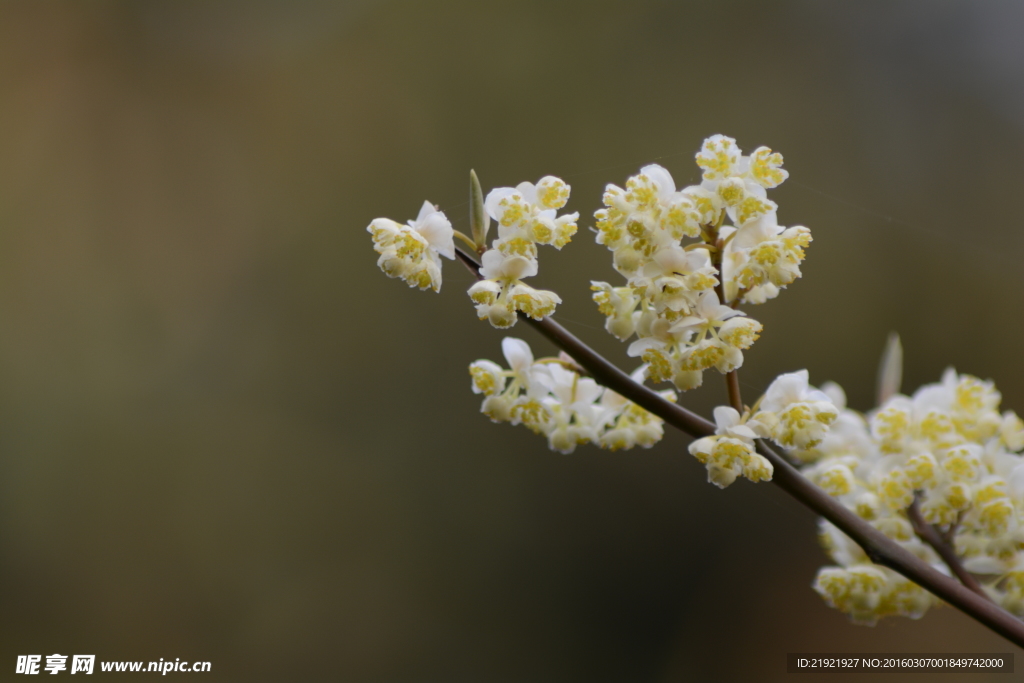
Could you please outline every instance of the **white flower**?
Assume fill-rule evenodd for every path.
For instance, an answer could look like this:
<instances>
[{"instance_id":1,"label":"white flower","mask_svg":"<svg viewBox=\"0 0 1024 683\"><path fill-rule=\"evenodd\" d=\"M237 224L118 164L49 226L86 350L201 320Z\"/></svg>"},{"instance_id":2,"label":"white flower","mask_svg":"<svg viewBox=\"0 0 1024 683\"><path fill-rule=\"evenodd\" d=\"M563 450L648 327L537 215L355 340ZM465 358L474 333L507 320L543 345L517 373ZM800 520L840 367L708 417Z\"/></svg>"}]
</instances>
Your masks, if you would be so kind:
<instances>
[{"instance_id":1,"label":"white flower","mask_svg":"<svg viewBox=\"0 0 1024 683\"><path fill-rule=\"evenodd\" d=\"M689 337L698 334L702 334L722 326L726 320L743 314L742 312L720 303L717 293L712 290L703 293L699 298L693 314L678 321L671 328L673 333Z\"/></svg>"},{"instance_id":2,"label":"white flower","mask_svg":"<svg viewBox=\"0 0 1024 683\"><path fill-rule=\"evenodd\" d=\"M503 352L511 370L505 370L490 361L480 360L470 365L474 393L486 394L480 410L494 421L523 424L535 432L547 436L550 449L569 454L580 444L591 443L614 450L636 446L650 447L663 437L662 420L615 393L601 387L592 378L582 377L575 370L577 366L568 358L535 360L529 346L521 340L506 337L502 343ZM632 376L634 381L643 383L645 368L641 367ZM674 394L662 392L662 397L674 401Z\"/></svg>"},{"instance_id":3,"label":"white flower","mask_svg":"<svg viewBox=\"0 0 1024 683\"><path fill-rule=\"evenodd\" d=\"M709 291L718 283L717 272L712 265L708 251L704 249L686 251L677 245L659 249L641 270L642 276L631 278L632 285L645 287L648 299L658 313L667 308L677 312L681 311L685 312L697 305L702 292Z\"/></svg>"},{"instance_id":4,"label":"white flower","mask_svg":"<svg viewBox=\"0 0 1024 683\"><path fill-rule=\"evenodd\" d=\"M808 385L809 374L806 369L797 372L780 375L769 387L760 405L760 411L756 417L768 430L768 436L781 446L804 449L812 447L823 439L832 423L838 416L838 412L828 395Z\"/></svg>"},{"instance_id":5,"label":"white flower","mask_svg":"<svg viewBox=\"0 0 1024 683\"><path fill-rule=\"evenodd\" d=\"M791 404L805 402L826 402L835 408L828 394L809 386L809 373L806 369L797 372L783 374L776 378L770 386L761 405L762 410L770 412L781 412Z\"/></svg>"},{"instance_id":6,"label":"white flower","mask_svg":"<svg viewBox=\"0 0 1024 683\"><path fill-rule=\"evenodd\" d=\"M467 292L476 305L479 319L488 319L495 328L507 328L513 326L517 322L516 312L520 311L532 318L539 320L553 313L561 299L553 292L535 289L521 282L520 278L529 277L537 273L537 260L514 254L508 254L492 248L484 253L480 273L485 279L474 284Z\"/></svg>"},{"instance_id":7,"label":"white flower","mask_svg":"<svg viewBox=\"0 0 1024 683\"><path fill-rule=\"evenodd\" d=\"M743 363L742 350L748 348L759 336L762 326L752 319L743 317L743 312L721 304L715 291L709 290L702 293L692 315L677 321L670 329L670 334L687 339L687 346L679 352L679 369L683 371L701 371L713 366L723 373L738 369Z\"/></svg>"},{"instance_id":8,"label":"white flower","mask_svg":"<svg viewBox=\"0 0 1024 683\"><path fill-rule=\"evenodd\" d=\"M791 451L791 455L806 463L812 463L821 459L828 460L830 456L852 456L855 461L870 461L878 458L878 449L871 435L864 417L855 411L846 409L846 397L841 387L834 383L828 382L821 386L821 391L828 397L839 412L838 417L829 427L828 431L820 443L810 449Z\"/></svg>"},{"instance_id":9,"label":"white flower","mask_svg":"<svg viewBox=\"0 0 1024 683\"><path fill-rule=\"evenodd\" d=\"M556 210L563 207L569 198L570 187L561 180L553 176L546 176L535 185L528 182L521 183L515 188L496 188L489 193L484 202L487 213L498 222L499 239L494 242L495 248L511 253L522 253L523 245L536 243L552 245L559 249L570 241L577 228L578 213L556 216Z\"/></svg>"},{"instance_id":10,"label":"white flower","mask_svg":"<svg viewBox=\"0 0 1024 683\"><path fill-rule=\"evenodd\" d=\"M661 419L609 389L605 390L599 402L599 412L596 420L605 430L599 435L598 446L612 450L628 449L636 445L649 449L663 437L663 424ZM641 366L630 375L633 381L642 384L647 376L648 366ZM676 397L673 391L659 392L664 399L675 402Z\"/></svg>"},{"instance_id":11,"label":"white flower","mask_svg":"<svg viewBox=\"0 0 1024 683\"><path fill-rule=\"evenodd\" d=\"M800 266L806 255L805 250L811 242L810 230L802 226L787 228L778 225L775 211L771 210L758 217L743 224L734 234L730 230L723 230L723 234L730 238L725 251L723 266L726 295L729 300L740 298L746 303L760 303L777 295L779 290L801 276Z\"/></svg>"},{"instance_id":12,"label":"white flower","mask_svg":"<svg viewBox=\"0 0 1024 683\"><path fill-rule=\"evenodd\" d=\"M1024 449L1024 421L1012 411L1007 411L1003 413L999 429L1000 438L1009 450L1017 452Z\"/></svg>"},{"instance_id":13,"label":"white flower","mask_svg":"<svg viewBox=\"0 0 1024 683\"><path fill-rule=\"evenodd\" d=\"M552 314L561 300L554 292L538 290L520 281L538 273L537 244L549 244L561 249L575 232L578 213L556 216L557 209L563 207L569 198L570 187L558 178L546 175L536 185L525 182L514 188L495 188L488 194L484 202L486 212L498 222L498 237L483 255L480 273L486 280L473 284L468 293L476 305L478 318L489 320L495 328L509 328L517 322L517 311L537 320Z\"/></svg>"},{"instance_id":14,"label":"white flower","mask_svg":"<svg viewBox=\"0 0 1024 683\"><path fill-rule=\"evenodd\" d=\"M483 393L488 396L499 394L505 390L506 378L503 369L495 363L487 360L480 360L470 364L470 372L473 379L473 392L477 394Z\"/></svg>"},{"instance_id":15,"label":"white flower","mask_svg":"<svg viewBox=\"0 0 1024 683\"><path fill-rule=\"evenodd\" d=\"M700 232L700 213L693 199L685 193L676 191L674 182L669 172L661 166L650 165L642 168L639 174L628 179L625 189L609 184L606 188L603 200L606 208L596 212L598 234L597 241L615 252L615 266L623 274L629 276L639 262L636 256L628 256L633 252L642 259L650 258L657 250L678 243L683 236L696 237Z\"/></svg>"},{"instance_id":16,"label":"white flower","mask_svg":"<svg viewBox=\"0 0 1024 683\"><path fill-rule=\"evenodd\" d=\"M999 393L991 383L949 369L940 382L923 386L910 397L897 394L898 382L890 377L882 383L889 398L866 418L845 408L845 396L837 386L823 386L839 415L819 444L793 454L812 465L803 469L805 475L892 540L941 571L946 569L936 552L917 537L905 514L916 496L922 518L949 536L963 567L977 576L992 600L1019 615L1024 615L1024 482L1024 458L1008 449L1017 443L1018 419L1010 413L999 413ZM822 523L822 543L839 566L822 569L815 587L829 603L860 621L870 622L888 615L921 616L934 602L922 589L886 569L875 566L854 543L831 525ZM777 435L785 426L780 418L791 406L813 405L821 399L796 372L763 398L765 433Z\"/></svg>"},{"instance_id":17,"label":"white flower","mask_svg":"<svg viewBox=\"0 0 1024 683\"><path fill-rule=\"evenodd\" d=\"M550 383L547 379L548 375L546 370L535 365L531 348L525 341L515 338L507 337L502 340L502 348L503 354L510 367L513 379L531 395L537 395L542 389L546 390Z\"/></svg>"},{"instance_id":18,"label":"white flower","mask_svg":"<svg viewBox=\"0 0 1024 683\"><path fill-rule=\"evenodd\" d=\"M513 281L536 275L538 271L537 260L517 255L510 255L494 249L486 251L483 255L480 272L481 276L489 280L498 280Z\"/></svg>"},{"instance_id":19,"label":"white flower","mask_svg":"<svg viewBox=\"0 0 1024 683\"><path fill-rule=\"evenodd\" d=\"M716 134L704 140L701 151L696 155L696 164L704 170L703 176L706 181L719 181L738 175L742 172L740 165L741 153L734 139L720 134Z\"/></svg>"},{"instance_id":20,"label":"white flower","mask_svg":"<svg viewBox=\"0 0 1024 683\"><path fill-rule=\"evenodd\" d=\"M788 172L780 167L783 161L782 155L763 146L754 150L749 157L749 174L752 179L764 187L770 189L778 186L788 178Z\"/></svg>"},{"instance_id":21,"label":"white flower","mask_svg":"<svg viewBox=\"0 0 1024 683\"><path fill-rule=\"evenodd\" d=\"M651 366L649 376L654 381L672 380L678 389L687 390L701 385L701 372L713 366L723 373L729 372L741 366L743 361L742 349L748 348L758 336L762 326L752 319L739 317L743 313L728 306L721 305L713 289L701 292L690 314L673 322L667 318L655 315L653 311L642 313L637 319L636 328L639 339L631 344L627 351L628 355L641 358Z\"/></svg>"},{"instance_id":22,"label":"white flower","mask_svg":"<svg viewBox=\"0 0 1024 683\"><path fill-rule=\"evenodd\" d=\"M680 391L701 386L703 370L713 367L725 374L742 366L743 352L759 337L762 325L731 308L738 301L762 304L798 277L810 235L805 227L783 228L776 223L776 205L767 198L766 190L780 184L788 175L781 167L781 155L760 147L749 157L743 156L733 139L718 134L706 140L696 162L705 170L701 185L677 189L671 173L659 165L649 165L627 180L624 188L608 184L603 199L604 207L595 213L598 242L612 250L614 267L628 279L628 287L614 288L604 283L594 283L594 299L607 319L606 330L623 340L637 336L627 351L650 365L650 378L656 382L671 380ZM682 240L688 237L700 240L684 246ZM721 284L724 302L714 289ZM727 216L736 226L722 224Z\"/></svg>"},{"instance_id":23,"label":"white flower","mask_svg":"<svg viewBox=\"0 0 1024 683\"><path fill-rule=\"evenodd\" d=\"M558 364L549 364L547 368L551 378L550 390L552 397L547 400L555 419L551 429L547 432L550 448L563 453L571 453L577 445L597 441L599 426L596 421L600 412L595 402L601 397L603 390L592 378L580 378L578 374L565 368Z\"/></svg>"},{"instance_id":24,"label":"white flower","mask_svg":"<svg viewBox=\"0 0 1024 683\"><path fill-rule=\"evenodd\" d=\"M374 248L380 255L378 266L390 277L400 277L410 285L421 289L432 288L436 293L441 287L441 267L440 254L450 259L454 258L453 228L443 212L438 211L433 205L425 201L417 218L403 225L386 218L377 218L366 228L373 236Z\"/></svg>"},{"instance_id":25,"label":"white flower","mask_svg":"<svg viewBox=\"0 0 1024 683\"><path fill-rule=\"evenodd\" d=\"M621 340L629 338L635 332L637 320L640 314L636 309L640 299L631 287L612 288L608 283L592 281L591 286L593 300L598 304L598 310L607 317L606 330Z\"/></svg>"},{"instance_id":26,"label":"white flower","mask_svg":"<svg viewBox=\"0 0 1024 683\"><path fill-rule=\"evenodd\" d=\"M776 211L775 203L767 199L765 189L775 187L786 179L788 173L781 168L782 156L764 147L758 148L751 157L742 156L734 139L721 135L715 135L705 140L702 150L696 156L697 165L704 169L701 187L716 194L726 206L729 216L738 227L769 213Z\"/></svg>"},{"instance_id":27,"label":"white flower","mask_svg":"<svg viewBox=\"0 0 1024 683\"><path fill-rule=\"evenodd\" d=\"M872 625L881 617L895 615L919 618L937 601L930 593L895 572L884 567L868 563L842 567L827 567L820 570L814 584L814 589L833 607L850 615L854 622Z\"/></svg>"},{"instance_id":28,"label":"white flower","mask_svg":"<svg viewBox=\"0 0 1024 683\"><path fill-rule=\"evenodd\" d=\"M694 441L689 447L690 453L706 466L710 482L722 488L728 486L741 474L754 482L772 479L773 467L769 461L757 453L754 441L758 435L732 407L718 406L714 411L716 426L716 435Z\"/></svg>"}]
</instances>

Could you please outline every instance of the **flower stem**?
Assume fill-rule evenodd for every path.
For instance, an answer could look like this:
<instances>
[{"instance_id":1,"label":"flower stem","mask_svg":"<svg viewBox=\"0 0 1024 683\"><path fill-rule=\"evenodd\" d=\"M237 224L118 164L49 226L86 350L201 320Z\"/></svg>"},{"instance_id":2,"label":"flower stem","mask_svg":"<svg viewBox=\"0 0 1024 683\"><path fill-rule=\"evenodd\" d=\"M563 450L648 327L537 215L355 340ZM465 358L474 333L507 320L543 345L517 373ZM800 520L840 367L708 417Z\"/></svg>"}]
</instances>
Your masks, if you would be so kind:
<instances>
[{"instance_id":1,"label":"flower stem","mask_svg":"<svg viewBox=\"0 0 1024 683\"><path fill-rule=\"evenodd\" d=\"M712 260L713 266L719 274L719 281L715 288L720 303L727 305L735 309L735 302L727 302L725 296L724 281L722 264L724 248L728 240L716 239L715 252L712 252ZM726 385L730 405L741 415L745 414L742 400L738 376L738 371L734 369L726 374Z\"/></svg>"},{"instance_id":2,"label":"flower stem","mask_svg":"<svg viewBox=\"0 0 1024 683\"><path fill-rule=\"evenodd\" d=\"M726 373L726 382L730 405L742 416L744 412L744 407L741 395L737 369Z\"/></svg>"},{"instance_id":3,"label":"flower stem","mask_svg":"<svg viewBox=\"0 0 1024 683\"><path fill-rule=\"evenodd\" d=\"M467 236L463 233L457 230L453 230L453 236L461 241L471 247L474 252L478 252L478 246L471 238Z\"/></svg>"}]
</instances>

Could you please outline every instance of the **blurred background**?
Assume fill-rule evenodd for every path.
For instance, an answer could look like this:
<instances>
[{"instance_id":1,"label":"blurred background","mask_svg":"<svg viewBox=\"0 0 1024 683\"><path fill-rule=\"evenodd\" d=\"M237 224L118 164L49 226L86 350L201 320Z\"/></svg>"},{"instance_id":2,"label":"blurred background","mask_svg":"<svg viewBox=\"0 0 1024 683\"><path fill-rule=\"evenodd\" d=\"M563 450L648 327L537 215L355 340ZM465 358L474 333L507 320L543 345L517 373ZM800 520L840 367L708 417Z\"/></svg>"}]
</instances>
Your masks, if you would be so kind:
<instances>
[{"instance_id":1,"label":"blurred background","mask_svg":"<svg viewBox=\"0 0 1024 683\"><path fill-rule=\"evenodd\" d=\"M213 663L204 681L568 681L785 680L786 652L1008 652L1012 646L949 608L861 628L826 606L809 587L825 556L816 544L814 516L769 484L713 488L677 433L649 451L554 453L525 429L492 424L479 413L465 367L478 358L500 359L500 333L477 321L465 293L470 276L448 263L441 295L422 293L379 273L366 226L379 215L405 222L429 198L467 231L468 170L475 167L486 190L554 174L571 182L582 231L563 253L544 248L536 284L562 294L558 319L627 369L633 366L590 302L589 279L621 281L588 230L603 187L658 161L683 185L699 179L693 155L707 135L725 132L748 151L763 143L783 153L792 178L774 193L782 225L807 224L815 235L802 280L752 314L766 325L741 374L748 398L779 373L808 367L813 382L838 381L858 410L871 408L878 358L889 330L901 333L906 353L904 391L938 379L945 366L997 381L1007 407L1024 413L1022 188L1024 178L1024 5L1018 2L602 2L197 2L6 2L0 6L0 669L11 677L17 654L96 654L99 660L201 659ZM724 386L713 377L683 402L706 414L724 399ZM513 330L544 356L554 351L528 327Z\"/></svg>"}]
</instances>

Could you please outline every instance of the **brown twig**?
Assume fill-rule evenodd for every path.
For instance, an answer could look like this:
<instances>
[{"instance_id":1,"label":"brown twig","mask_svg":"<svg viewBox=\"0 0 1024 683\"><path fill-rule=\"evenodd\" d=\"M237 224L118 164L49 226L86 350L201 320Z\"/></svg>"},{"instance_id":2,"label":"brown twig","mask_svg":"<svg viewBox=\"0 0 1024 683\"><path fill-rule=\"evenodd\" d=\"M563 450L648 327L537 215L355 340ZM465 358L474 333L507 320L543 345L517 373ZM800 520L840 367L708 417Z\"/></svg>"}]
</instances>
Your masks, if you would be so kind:
<instances>
[{"instance_id":1,"label":"brown twig","mask_svg":"<svg viewBox=\"0 0 1024 683\"><path fill-rule=\"evenodd\" d=\"M744 406L742 400L737 370L729 371L725 376L728 395L731 406L742 416L744 412Z\"/></svg>"},{"instance_id":2,"label":"brown twig","mask_svg":"<svg viewBox=\"0 0 1024 683\"><path fill-rule=\"evenodd\" d=\"M741 416L744 412L744 408L738 376L738 371L734 369L726 374L725 378L729 403ZM722 273L722 262L726 241L717 238L717 227L713 233L716 239L714 246L715 250L712 253L712 264L718 273ZM726 301L724 285L724 277L720 277L715 289L720 303L735 308L735 301L731 302Z\"/></svg>"},{"instance_id":3,"label":"brown twig","mask_svg":"<svg viewBox=\"0 0 1024 683\"><path fill-rule=\"evenodd\" d=\"M941 534L946 543L952 545L957 531L963 520L966 510L961 510L958 514L956 520L948 526L948 528Z\"/></svg>"},{"instance_id":4,"label":"brown twig","mask_svg":"<svg viewBox=\"0 0 1024 683\"><path fill-rule=\"evenodd\" d=\"M1024 647L1024 623L952 578L938 571L889 538L813 484L764 441L758 441L758 451L772 463L774 470L772 482L817 514L829 521L859 545L873 562L891 569L916 583L1017 645ZM716 425L693 412L664 398L654 391L635 381L549 317L538 321L519 316L588 370L598 383L614 391L694 438L712 435ZM479 266L467 255L457 249L458 258L479 278Z\"/></svg>"},{"instance_id":5,"label":"brown twig","mask_svg":"<svg viewBox=\"0 0 1024 683\"><path fill-rule=\"evenodd\" d=\"M975 578L962 565L954 550L938 531L935 527L927 523L923 517L919 507L920 497L919 492L906 510L906 514L917 536L935 550L949 568L957 577L964 586L987 599L990 599Z\"/></svg>"}]
</instances>

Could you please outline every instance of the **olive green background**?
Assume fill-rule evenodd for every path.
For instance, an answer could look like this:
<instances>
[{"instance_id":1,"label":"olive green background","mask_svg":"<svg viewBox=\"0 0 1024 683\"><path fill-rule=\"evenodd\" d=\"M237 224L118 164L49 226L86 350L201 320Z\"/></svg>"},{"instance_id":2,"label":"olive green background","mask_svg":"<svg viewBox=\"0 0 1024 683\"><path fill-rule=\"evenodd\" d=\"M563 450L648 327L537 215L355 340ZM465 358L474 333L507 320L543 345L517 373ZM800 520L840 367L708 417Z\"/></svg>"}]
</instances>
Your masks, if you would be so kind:
<instances>
[{"instance_id":1,"label":"olive green background","mask_svg":"<svg viewBox=\"0 0 1024 683\"><path fill-rule=\"evenodd\" d=\"M12 678L17 654L96 654L99 660L207 660L207 681L571 681L786 680L786 652L1008 652L1010 645L949 608L860 628L824 605L809 587L824 558L815 541L815 517L769 484L713 488L677 433L649 451L609 453L587 447L563 457L522 428L491 424L478 410L465 366L480 357L500 360L500 333L477 321L465 292L470 276L448 263L441 295L416 291L378 272L366 225L377 216L406 221L429 198L466 231L468 170L475 167L487 189L556 174L571 182L582 231L565 251L543 250L536 284L562 294L558 318L626 369L625 347L607 335L589 297L589 279L620 281L588 229L602 189L656 160L684 184L699 180L692 156L708 134L728 133L747 151L763 143L784 153L791 179L774 193L782 225L805 224L814 232L804 277L776 300L748 311L766 326L740 374L749 399L779 373L808 367L813 381L838 380L856 408L870 408L878 357L890 329L901 333L906 351L905 390L936 380L947 365L998 382L1007 406L1024 412L1022 364L1024 125L1024 6L1014 2L251 2L196 2L0 3L0 679ZM724 398L724 386L713 375L681 400L706 414ZM513 331L545 355L554 350L524 325Z\"/></svg>"}]
</instances>

